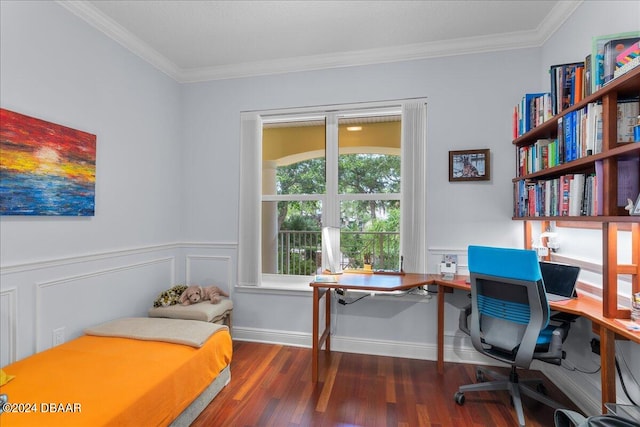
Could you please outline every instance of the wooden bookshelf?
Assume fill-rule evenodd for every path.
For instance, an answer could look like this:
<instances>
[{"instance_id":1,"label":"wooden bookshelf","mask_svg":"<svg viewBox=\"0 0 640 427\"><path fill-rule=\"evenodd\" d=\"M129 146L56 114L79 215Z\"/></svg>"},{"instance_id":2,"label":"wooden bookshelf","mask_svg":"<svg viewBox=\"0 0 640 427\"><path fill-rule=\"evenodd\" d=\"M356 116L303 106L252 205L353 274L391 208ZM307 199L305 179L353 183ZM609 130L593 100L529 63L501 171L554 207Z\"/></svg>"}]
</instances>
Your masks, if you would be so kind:
<instances>
[{"instance_id":1,"label":"wooden bookshelf","mask_svg":"<svg viewBox=\"0 0 640 427\"><path fill-rule=\"evenodd\" d=\"M640 96L640 66L614 80L601 89L512 141L517 148L531 146L541 139L553 139L557 138L559 120L573 112L585 108L589 103L602 102L602 152L584 157L546 169L518 176L513 179L514 187L522 181L534 182L554 179L566 174L581 173L590 174L595 171L596 160L602 162L602 175L598 177L598 184L603 186L603 196L602 215L586 216L556 216L544 217L518 216L518 200L514 200L514 220L525 221L525 246L531 247L531 221L544 221L541 228L546 228L549 221L598 222L602 229L602 241L603 291L602 312L606 318L630 318L630 309L620 308L617 302L617 288L618 275L627 274L632 276L632 293L640 292L640 216L632 216L622 207L617 206L618 178L618 162L623 159L634 159L640 157L640 143L617 143L617 100ZM632 264L618 264L617 258L618 242L617 235L619 223L630 224L632 236ZM516 170L519 166L516 159Z\"/></svg>"}]
</instances>

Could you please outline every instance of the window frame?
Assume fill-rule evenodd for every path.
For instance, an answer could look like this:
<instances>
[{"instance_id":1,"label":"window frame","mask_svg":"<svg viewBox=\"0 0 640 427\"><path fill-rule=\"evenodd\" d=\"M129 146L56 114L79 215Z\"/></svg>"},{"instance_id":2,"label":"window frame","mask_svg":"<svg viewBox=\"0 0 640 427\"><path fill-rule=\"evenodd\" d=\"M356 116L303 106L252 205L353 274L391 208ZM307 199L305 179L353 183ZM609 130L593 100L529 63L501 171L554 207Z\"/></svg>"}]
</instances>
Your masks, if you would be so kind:
<instances>
[{"instance_id":1,"label":"window frame","mask_svg":"<svg viewBox=\"0 0 640 427\"><path fill-rule=\"evenodd\" d=\"M308 286L311 276L282 275L262 273L261 256L261 204L266 201L319 200L323 207L322 226L340 226L340 203L345 200L399 200L401 208L400 234L401 254L405 261L405 271L426 273L426 233L424 225L414 224L410 228L408 222L415 218L426 218L426 99L418 99L273 110L241 112L240 169L240 211L238 253L238 286L274 288L312 289ZM357 117L380 114L401 114L401 189L399 193L343 194L338 193L338 123L340 118ZM326 117L326 137L325 170L327 175L325 194L262 195L262 129L264 124L297 120L309 120ZM407 113L412 108L418 108L417 118L405 123ZM410 147L405 147L407 135L417 137ZM277 283L278 277L282 277L281 283Z\"/></svg>"}]
</instances>

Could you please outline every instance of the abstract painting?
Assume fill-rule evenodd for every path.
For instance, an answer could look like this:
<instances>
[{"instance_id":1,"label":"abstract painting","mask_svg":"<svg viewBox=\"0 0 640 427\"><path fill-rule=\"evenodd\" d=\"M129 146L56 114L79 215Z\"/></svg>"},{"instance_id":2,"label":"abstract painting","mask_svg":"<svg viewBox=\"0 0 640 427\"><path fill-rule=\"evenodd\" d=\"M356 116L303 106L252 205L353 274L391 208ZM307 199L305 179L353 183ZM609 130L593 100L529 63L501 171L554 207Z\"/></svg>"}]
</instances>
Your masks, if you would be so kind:
<instances>
[{"instance_id":1,"label":"abstract painting","mask_svg":"<svg viewBox=\"0 0 640 427\"><path fill-rule=\"evenodd\" d=\"M93 216L95 209L95 184L96 136L88 133L38 119L0 108L0 215L62 216Z\"/></svg>"}]
</instances>

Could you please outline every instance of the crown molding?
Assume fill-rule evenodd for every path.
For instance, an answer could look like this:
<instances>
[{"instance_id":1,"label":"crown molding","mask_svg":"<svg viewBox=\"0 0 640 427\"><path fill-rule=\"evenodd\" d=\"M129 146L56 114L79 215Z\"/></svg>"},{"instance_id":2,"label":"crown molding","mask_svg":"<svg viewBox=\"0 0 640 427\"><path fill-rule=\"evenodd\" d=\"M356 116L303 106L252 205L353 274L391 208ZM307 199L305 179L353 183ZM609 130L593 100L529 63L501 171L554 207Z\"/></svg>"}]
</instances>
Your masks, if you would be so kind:
<instances>
[{"instance_id":1,"label":"crown molding","mask_svg":"<svg viewBox=\"0 0 640 427\"><path fill-rule=\"evenodd\" d=\"M94 7L89 3L83 0L56 0L56 2L72 13L80 18L90 25L149 63L175 80L178 80L180 70L176 65L133 34Z\"/></svg>"},{"instance_id":2,"label":"crown molding","mask_svg":"<svg viewBox=\"0 0 640 427\"><path fill-rule=\"evenodd\" d=\"M179 74L178 80L183 83L191 83L210 80L217 80L316 70L359 66L451 56L540 46L540 36L535 32L519 32L482 37L466 38L377 49L342 52L338 52L330 54L288 58L283 59L235 64L228 66L208 67L189 70L182 70Z\"/></svg>"},{"instance_id":3,"label":"crown molding","mask_svg":"<svg viewBox=\"0 0 640 427\"><path fill-rule=\"evenodd\" d=\"M564 23L585 0L570 0L568 1L558 1L554 7L541 23L537 30L540 36L540 45L544 44Z\"/></svg>"},{"instance_id":4,"label":"crown molding","mask_svg":"<svg viewBox=\"0 0 640 427\"><path fill-rule=\"evenodd\" d=\"M182 69L84 0L56 0L59 4L175 80L181 83L189 83L260 76L296 72L379 64L460 55L536 47L542 46L576 9L584 0L559 1L536 30L500 34L481 37L465 38L384 48L316 55L189 69Z\"/></svg>"}]
</instances>

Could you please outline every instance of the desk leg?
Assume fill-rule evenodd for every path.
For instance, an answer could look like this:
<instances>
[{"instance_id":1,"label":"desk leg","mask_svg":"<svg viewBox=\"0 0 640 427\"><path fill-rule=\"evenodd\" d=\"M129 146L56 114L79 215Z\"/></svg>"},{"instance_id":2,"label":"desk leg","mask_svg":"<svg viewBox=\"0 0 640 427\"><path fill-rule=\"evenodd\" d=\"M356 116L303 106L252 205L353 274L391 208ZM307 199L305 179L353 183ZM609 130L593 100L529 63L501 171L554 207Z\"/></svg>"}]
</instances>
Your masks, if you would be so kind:
<instances>
[{"instance_id":1,"label":"desk leg","mask_svg":"<svg viewBox=\"0 0 640 427\"><path fill-rule=\"evenodd\" d=\"M322 347L322 344L325 343L325 351L330 353L331 298L331 289L320 289L316 287L313 287L313 308L312 331L312 382L317 384L318 376L319 352ZM325 305L326 309L325 316L325 328L322 334L319 337L319 300L324 296L325 298Z\"/></svg>"},{"instance_id":2,"label":"desk leg","mask_svg":"<svg viewBox=\"0 0 640 427\"><path fill-rule=\"evenodd\" d=\"M444 286L438 284L437 307L437 371L440 375L444 373L444 304L444 295L445 291Z\"/></svg>"},{"instance_id":3,"label":"desk leg","mask_svg":"<svg viewBox=\"0 0 640 427\"><path fill-rule=\"evenodd\" d=\"M325 295L325 330L322 335L325 336L325 351L330 354L330 349L331 323L331 289L327 289Z\"/></svg>"},{"instance_id":4,"label":"desk leg","mask_svg":"<svg viewBox=\"0 0 640 427\"><path fill-rule=\"evenodd\" d=\"M319 297L320 299L319 290L317 287L313 287L313 316L312 323L313 321L312 332L312 382L315 383L317 382L318 372L318 346L319 318Z\"/></svg>"},{"instance_id":5,"label":"desk leg","mask_svg":"<svg viewBox=\"0 0 640 427\"><path fill-rule=\"evenodd\" d=\"M615 358L615 333L602 325L600 328L601 352L601 397L602 413L606 413L605 403L612 402L616 402L616 381Z\"/></svg>"}]
</instances>

